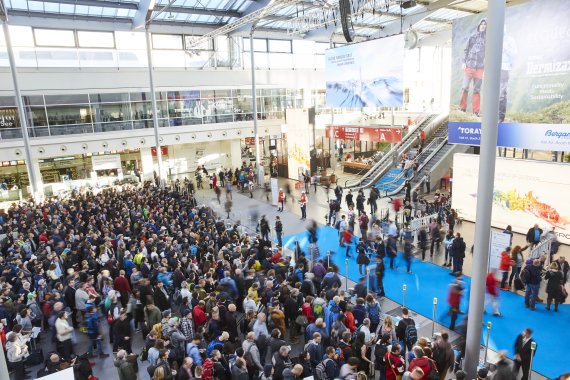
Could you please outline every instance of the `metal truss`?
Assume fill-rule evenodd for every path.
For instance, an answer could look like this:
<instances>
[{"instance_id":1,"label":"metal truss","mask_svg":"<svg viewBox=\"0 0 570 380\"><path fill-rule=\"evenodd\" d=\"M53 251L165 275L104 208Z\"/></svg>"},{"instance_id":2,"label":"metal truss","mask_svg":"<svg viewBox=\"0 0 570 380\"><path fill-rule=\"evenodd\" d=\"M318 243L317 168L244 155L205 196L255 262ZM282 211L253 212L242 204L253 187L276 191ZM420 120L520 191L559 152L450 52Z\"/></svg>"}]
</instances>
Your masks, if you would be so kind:
<instances>
[{"instance_id":1,"label":"metal truss","mask_svg":"<svg viewBox=\"0 0 570 380\"><path fill-rule=\"evenodd\" d=\"M218 36L227 34L233 31L249 24L254 24L268 14L276 12L286 7L302 2L304 0L272 0L266 6L241 17L240 18L221 27L213 31L196 38L191 41L187 49L191 49L205 42Z\"/></svg>"},{"instance_id":2,"label":"metal truss","mask_svg":"<svg viewBox=\"0 0 570 380\"><path fill-rule=\"evenodd\" d=\"M332 0L327 6L320 9L305 13L288 21L287 34L292 35L303 34L315 29L326 27L331 24L335 24L339 23L341 18L339 0ZM366 13L376 13L381 14L383 9L387 11L390 6L401 4L401 0L352 0L352 17L355 18Z\"/></svg>"}]
</instances>

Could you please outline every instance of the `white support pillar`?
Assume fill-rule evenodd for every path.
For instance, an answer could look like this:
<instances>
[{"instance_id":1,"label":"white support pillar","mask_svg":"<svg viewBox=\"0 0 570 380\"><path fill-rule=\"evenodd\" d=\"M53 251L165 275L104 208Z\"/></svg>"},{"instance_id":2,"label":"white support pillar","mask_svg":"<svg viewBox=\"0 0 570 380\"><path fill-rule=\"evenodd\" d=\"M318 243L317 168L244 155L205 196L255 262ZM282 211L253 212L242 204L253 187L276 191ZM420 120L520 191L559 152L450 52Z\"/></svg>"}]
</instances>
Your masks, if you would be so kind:
<instances>
[{"instance_id":1,"label":"white support pillar","mask_svg":"<svg viewBox=\"0 0 570 380\"><path fill-rule=\"evenodd\" d=\"M471 281L467 332L466 339L465 370L469 379L476 378L480 357L480 347L485 294L485 287L489 254L493 192L495 172L498 125L499 99L505 14L506 5L505 0L488 1L488 14L485 49L485 77L482 94L483 104L483 114L481 131L480 158L477 197L476 217L472 277Z\"/></svg>"},{"instance_id":2,"label":"white support pillar","mask_svg":"<svg viewBox=\"0 0 570 380\"><path fill-rule=\"evenodd\" d=\"M143 181L150 180L151 182L154 178L154 164L152 155L151 148L140 148L141 160L141 173Z\"/></svg>"},{"instance_id":3,"label":"white support pillar","mask_svg":"<svg viewBox=\"0 0 570 380\"><path fill-rule=\"evenodd\" d=\"M241 143L240 139L233 139L229 141L230 147L230 155L231 169L234 170L237 168L241 167L242 160L241 159Z\"/></svg>"},{"instance_id":4,"label":"white support pillar","mask_svg":"<svg viewBox=\"0 0 570 380\"><path fill-rule=\"evenodd\" d=\"M153 74L152 54L151 45L151 34L149 28L149 24L147 24L145 33L146 39L146 45L148 65L149 75L149 83L152 105L154 136L158 166L158 175L160 187L164 187L167 176L163 171L162 158L159 129L158 120L158 112Z\"/></svg>"},{"instance_id":5,"label":"white support pillar","mask_svg":"<svg viewBox=\"0 0 570 380\"><path fill-rule=\"evenodd\" d=\"M250 52L251 64L252 98L252 106L254 129L254 134L256 150L256 160L258 183L262 187L264 183L264 178L263 174L261 158L261 148L260 143L258 126L257 107L256 81L255 70L255 65L253 35L253 28L250 34Z\"/></svg>"},{"instance_id":6,"label":"white support pillar","mask_svg":"<svg viewBox=\"0 0 570 380\"><path fill-rule=\"evenodd\" d=\"M31 152L27 126L28 124L27 116L25 112L19 86L15 60L12 46L10 34L7 22L6 15L2 14L0 17L2 21L3 32L7 50L11 72L14 89L14 93L20 124L24 144L25 160L30 186L30 192L33 199L37 201L43 194L43 188L38 188L37 185L38 179L34 176L35 172L32 167L33 159Z\"/></svg>"}]
</instances>

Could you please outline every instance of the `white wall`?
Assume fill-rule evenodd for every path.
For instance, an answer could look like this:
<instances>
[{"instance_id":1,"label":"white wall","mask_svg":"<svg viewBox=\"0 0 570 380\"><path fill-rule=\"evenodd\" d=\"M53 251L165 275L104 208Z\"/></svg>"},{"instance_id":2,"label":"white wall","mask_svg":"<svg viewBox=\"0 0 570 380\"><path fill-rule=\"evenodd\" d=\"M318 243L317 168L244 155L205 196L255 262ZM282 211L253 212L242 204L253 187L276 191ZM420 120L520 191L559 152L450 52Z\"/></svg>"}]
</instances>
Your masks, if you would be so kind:
<instances>
[{"instance_id":1,"label":"white wall","mask_svg":"<svg viewBox=\"0 0 570 380\"><path fill-rule=\"evenodd\" d=\"M24 95L30 94L71 93L134 91L148 91L148 69L138 68L116 70L105 68L76 69L72 68L47 68L38 70L28 69L18 69L20 87ZM195 70L173 69L155 69L154 79L157 90L172 90L198 88L251 88L251 72L247 70ZM259 86L272 86L286 88L320 89L325 87L324 76L324 71L306 70L256 70L256 81ZM12 78L8 69L2 68L0 72L0 96L13 96Z\"/></svg>"},{"instance_id":2,"label":"white wall","mask_svg":"<svg viewBox=\"0 0 570 380\"><path fill-rule=\"evenodd\" d=\"M142 149L155 146L153 129L121 131L91 134L38 138L30 140L32 160L37 159L69 155L138 148ZM238 139L253 136L253 121L239 122L160 128L161 140L161 146L167 146L188 143ZM8 140L0 143L0 157L4 160L20 160L25 159L24 154L23 140ZM260 134L280 134L282 120L259 120ZM229 144L226 152L230 152Z\"/></svg>"}]
</instances>

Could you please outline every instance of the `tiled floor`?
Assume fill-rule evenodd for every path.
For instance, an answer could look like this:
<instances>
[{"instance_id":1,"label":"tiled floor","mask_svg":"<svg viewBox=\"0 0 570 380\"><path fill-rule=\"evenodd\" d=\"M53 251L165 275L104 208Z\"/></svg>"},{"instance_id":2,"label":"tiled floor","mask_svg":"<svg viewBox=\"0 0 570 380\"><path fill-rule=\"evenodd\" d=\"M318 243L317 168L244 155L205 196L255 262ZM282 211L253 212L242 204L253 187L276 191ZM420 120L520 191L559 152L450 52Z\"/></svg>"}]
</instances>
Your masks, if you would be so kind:
<instances>
[{"instance_id":1,"label":"tiled floor","mask_svg":"<svg viewBox=\"0 0 570 380\"><path fill-rule=\"evenodd\" d=\"M299 221L300 215L300 210L296 201L300 194L300 190L293 193L285 206L285 212L278 214L276 206L270 205L263 190L256 190L254 198L250 199L248 194L239 194L234 191L233 208L230 217L232 221L240 220L248 233L254 233L255 225L252 216L266 215L272 226L276 215L281 217L284 227L284 235L292 234L303 231L309 222ZM326 189L318 186L316 194L311 186L308 204L307 215L309 220L313 219L322 224L325 220L324 216L328 213ZM93 369L95 375L101 379L116 379L118 376L111 357L104 359L95 359ZM441 327L424 317L414 314L414 318L420 327L418 332L420 336L432 336L434 331L439 331ZM197 195L199 202L211 205L220 211L220 215L227 215L222 211L223 206L218 204L213 190L200 190ZM400 300L382 299L382 311L394 317L400 316L401 308ZM462 233L468 246L472 245L474 232L474 224L467 222L457 226L457 231ZM75 346L75 352L80 354L87 350L88 340L83 334L78 333L78 342ZM135 333L132 342L134 352L138 354L143 344L143 340L140 333ZM46 334L42 334L42 345L45 354L53 350L53 344L47 341ZM140 363L139 368L139 378L147 380L148 376L146 371L147 363ZM470 274L472 266L471 256L467 255L464 268L466 274ZM560 250L560 254L570 258L570 247L562 246ZM515 233L514 244L524 244L524 236ZM442 252L433 257L433 262L440 265L443 263ZM391 207L387 200L383 199L379 203L379 209ZM281 187L288 181L293 189L294 180L278 179ZM294 354L302 349L302 343L294 346ZM104 346L106 352L110 352L110 345L105 341ZM451 332L451 341L457 340L457 335ZM533 379L542 379L541 375L535 375ZM348 287L354 286L353 282L349 282ZM334 196L331 188L329 196ZM37 369L33 369L33 378ZM491 362L493 356L491 352L490 357Z\"/></svg>"}]
</instances>

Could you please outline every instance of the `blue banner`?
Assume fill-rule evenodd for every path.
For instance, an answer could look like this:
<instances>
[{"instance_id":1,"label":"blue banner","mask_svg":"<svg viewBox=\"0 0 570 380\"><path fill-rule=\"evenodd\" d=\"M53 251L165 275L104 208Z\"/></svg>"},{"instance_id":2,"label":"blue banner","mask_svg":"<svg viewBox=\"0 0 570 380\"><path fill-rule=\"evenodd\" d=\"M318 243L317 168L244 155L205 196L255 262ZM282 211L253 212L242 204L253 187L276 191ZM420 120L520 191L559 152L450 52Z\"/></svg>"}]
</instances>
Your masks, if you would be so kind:
<instances>
[{"instance_id":1,"label":"blue banner","mask_svg":"<svg viewBox=\"0 0 570 380\"><path fill-rule=\"evenodd\" d=\"M508 147L541 150L570 151L570 124L533 124L511 123L500 123L498 129L497 145L501 147ZM474 122L449 122L448 129L448 143L468 145L479 145L481 129L480 123Z\"/></svg>"}]
</instances>

